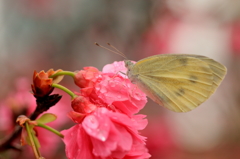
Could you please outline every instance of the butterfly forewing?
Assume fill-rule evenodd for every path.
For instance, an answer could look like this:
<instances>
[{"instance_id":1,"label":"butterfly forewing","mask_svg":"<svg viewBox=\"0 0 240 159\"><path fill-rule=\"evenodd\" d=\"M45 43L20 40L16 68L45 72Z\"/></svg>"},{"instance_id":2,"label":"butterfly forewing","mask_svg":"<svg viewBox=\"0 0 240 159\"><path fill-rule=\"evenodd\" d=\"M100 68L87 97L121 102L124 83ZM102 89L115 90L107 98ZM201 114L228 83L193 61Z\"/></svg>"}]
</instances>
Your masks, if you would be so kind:
<instances>
[{"instance_id":1,"label":"butterfly forewing","mask_svg":"<svg viewBox=\"0 0 240 159\"><path fill-rule=\"evenodd\" d=\"M129 73L130 75L130 79L134 82L152 99L159 104L173 111L178 112L186 112L192 110L206 100L216 89L222 80L225 74L226 70L224 66L213 60L203 56L166 54L164 55L158 55L149 57L139 61L132 68Z\"/></svg>"},{"instance_id":2,"label":"butterfly forewing","mask_svg":"<svg viewBox=\"0 0 240 159\"><path fill-rule=\"evenodd\" d=\"M197 57L201 59L202 60L207 63L213 72L214 77L213 79L213 83L214 85L213 86L214 88L212 92L213 94L218 86L219 86L223 79L225 75L227 70L225 69L227 68L218 62L214 60L204 56L195 55L195 57ZM194 57L193 55L192 57Z\"/></svg>"}]
</instances>

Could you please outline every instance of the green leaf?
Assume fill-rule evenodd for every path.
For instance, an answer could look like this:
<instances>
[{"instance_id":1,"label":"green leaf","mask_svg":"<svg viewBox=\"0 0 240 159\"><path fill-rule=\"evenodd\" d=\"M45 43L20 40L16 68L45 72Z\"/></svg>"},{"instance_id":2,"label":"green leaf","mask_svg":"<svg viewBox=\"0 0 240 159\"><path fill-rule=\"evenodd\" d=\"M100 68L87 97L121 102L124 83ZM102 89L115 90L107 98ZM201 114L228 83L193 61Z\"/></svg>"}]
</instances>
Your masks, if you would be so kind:
<instances>
[{"instance_id":1,"label":"green leaf","mask_svg":"<svg viewBox=\"0 0 240 159\"><path fill-rule=\"evenodd\" d=\"M41 123L37 123L39 124L37 126L41 127L53 133L54 133L62 138L64 137L63 134L62 134L57 130L51 127Z\"/></svg>"},{"instance_id":2,"label":"green leaf","mask_svg":"<svg viewBox=\"0 0 240 159\"><path fill-rule=\"evenodd\" d=\"M36 133L33 129L32 133L33 135L32 134L34 142L36 147L37 147L38 150L41 146L38 139L36 135Z\"/></svg>"},{"instance_id":3,"label":"green leaf","mask_svg":"<svg viewBox=\"0 0 240 159\"><path fill-rule=\"evenodd\" d=\"M57 116L54 114L50 113L46 113L41 116L41 117L36 120L38 122L43 124L51 122L57 119Z\"/></svg>"},{"instance_id":4,"label":"green leaf","mask_svg":"<svg viewBox=\"0 0 240 159\"><path fill-rule=\"evenodd\" d=\"M34 141L36 146L38 147L36 148L40 148L40 144L36 135L36 131L34 130L34 126L33 125L29 125L29 129ZM28 136L27 132L25 132L24 137L25 137L25 141L27 141L27 144L31 146L31 141L30 143L29 134Z\"/></svg>"},{"instance_id":5,"label":"green leaf","mask_svg":"<svg viewBox=\"0 0 240 159\"><path fill-rule=\"evenodd\" d=\"M30 128L28 121L27 123L26 121L25 125L28 136L28 139L34 152L36 158L39 158L41 155L39 149L40 145L36 135L36 133L34 129L34 127L32 124Z\"/></svg>"}]
</instances>

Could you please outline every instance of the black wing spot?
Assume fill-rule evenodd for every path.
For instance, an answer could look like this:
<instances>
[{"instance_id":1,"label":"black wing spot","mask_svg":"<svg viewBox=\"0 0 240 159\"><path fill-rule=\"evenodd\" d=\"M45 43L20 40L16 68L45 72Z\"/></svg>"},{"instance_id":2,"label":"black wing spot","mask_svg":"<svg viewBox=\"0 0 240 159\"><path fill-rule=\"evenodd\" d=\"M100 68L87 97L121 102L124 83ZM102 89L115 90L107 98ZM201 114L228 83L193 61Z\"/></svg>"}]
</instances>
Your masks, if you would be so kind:
<instances>
[{"instance_id":1,"label":"black wing spot","mask_svg":"<svg viewBox=\"0 0 240 159\"><path fill-rule=\"evenodd\" d=\"M189 81L192 83L196 83L196 82L198 79L198 77L193 75L192 74L189 78Z\"/></svg>"},{"instance_id":2,"label":"black wing spot","mask_svg":"<svg viewBox=\"0 0 240 159\"><path fill-rule=\"evenodd\" d=\"M188 59L186 58L182 58L178 60L180 61L180 63L185 66L188 64Z\"/></svg>"},{"instance_id":3,"label":"black wing spot","mask_svg":"<svg viewBox=\"0 0 240 159\"><path fill-rule=\"evenodd\" d=\"M182 88L181 88L176 92L174 93L178 96L183 96L185 94L185 90Z\"/></svg>"}]
</instances>

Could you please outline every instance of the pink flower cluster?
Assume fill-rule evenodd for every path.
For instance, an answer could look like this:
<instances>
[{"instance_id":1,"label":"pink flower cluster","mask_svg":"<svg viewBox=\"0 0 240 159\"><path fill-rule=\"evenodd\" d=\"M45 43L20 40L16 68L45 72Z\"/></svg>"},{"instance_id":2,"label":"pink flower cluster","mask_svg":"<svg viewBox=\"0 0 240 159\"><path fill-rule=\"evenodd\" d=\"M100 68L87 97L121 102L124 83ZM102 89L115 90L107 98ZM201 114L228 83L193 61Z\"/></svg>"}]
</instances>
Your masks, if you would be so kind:
<instances>
[{"instance_id":1,"label":"pink flower cluster","mask_svg":"<svg viewBox=\"0 0 240 159\"><path fill-rule=\"evenodd\" d=\"M145 119L145 115L134 115L139 112L139 110L143 108L147 101L146 95L127 79L124 75L120 75L119 71L126 72L126 68L124 66L124 62L116 62L110 65L106 65L102 72L93 67L86 67L82 70L76 73L75 78L75 84L80 87L80 92L75 94L79 95L72 100L72 105L73 111L69 112L69 117L77 124L70 129L62 131L64 138L63 140L66 146L66 154L69 159L148 159L150 156L146 147L145 146L145 137L141 136L138 131L144 129L147 124L147 120Z\"/></svg>"}]
</instances>

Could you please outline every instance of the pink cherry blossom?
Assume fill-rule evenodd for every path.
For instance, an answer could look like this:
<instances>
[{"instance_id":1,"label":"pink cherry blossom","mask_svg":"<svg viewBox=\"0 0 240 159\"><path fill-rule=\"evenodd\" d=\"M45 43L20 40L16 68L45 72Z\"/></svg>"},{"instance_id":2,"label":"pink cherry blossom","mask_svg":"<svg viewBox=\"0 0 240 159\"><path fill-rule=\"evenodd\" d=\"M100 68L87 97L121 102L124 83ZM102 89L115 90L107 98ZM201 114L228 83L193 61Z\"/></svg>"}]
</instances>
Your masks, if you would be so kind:
<instances>
[{"instance_id":1,"label":"pink cherry blossom","mask_svg":"<svg viewBox=\"0 0 240 159\"><path fill-rule=\"evenodd\" d=\"M112 64L110 64L103 68L104 72L99 71L95 68L91 67L85 67L84 70L79 71L75 76L75 82L81 89L80 95L84 96L89 99L90 102L94 104L98 107L105 107L112 110L121 112L130 116L134 114L139 112L145 105L147 101L146 95L135 85L130 82L130 80L125 78L119 74L119 71L126 72L126 70L124 62L115 62ZM110 71L110 68L114 68L113 71ZM75 109L77 109L75 104Z\"/></svg>"},{"instance_id":2,"label":"pink cherry blossom","mask_svg":"<svg viewBox=\"0 0 240 159\"><path fill-rule=\"evenodd\" d=\"M146 116L138 116L135 118L131 118L124 114L118 112L114 112L105 108L99 108L93 113L85 117L82 124L78 124L67 130L61 131L65 136L63 140L66 146L66 153L68 158L70 159L74 158L79 159L111 159L118 159L122 158L129 159L142 159L150 157L145 146L145 137L140 136L138 132L139 128L143 129L147 124L147 120L142 118Z\"/></svg>"},{"instance_id":3,"label":"pink cherry blossom","mask_svg":"<svg viewBox=\"0 0 240 159\"><path fill-rule=\"evenodd\" d=\"M73 99L71 105L74 111L68 113L69 117L77 124L71 128L62 132L65 136L63 140L66 146L66 153L68 158L85 159L142 159L149 158L150 156L145 146L145 137L139 135L139 131L145 128L147 124L147 120L145 119L145 115L135 115L141 109L144 107L147 101L146 95L133 84L129 80L126 75L122 75L122 73L126 73L127 70L123 61L117 62L105 66L102 72L93 67L86 67L82 70L76 73L74 78L75 84L81 88L80 91L74 94L79 95Z\"/></svg>"},{"instance_id":4,"label":"pink cherry blossom","mask_svg":"<svg viewBox=\"0 0 240 159\"><path fill-rule=\"evenodd\" d=\"M126 69L124 61L115 62L117 61L113 62L112 64L108 64L103 67L102 72L105 73L112 73L121 75L123 77L127 78L126 74L127 72L127 67Z\"/></svg>"}]
</instances>

